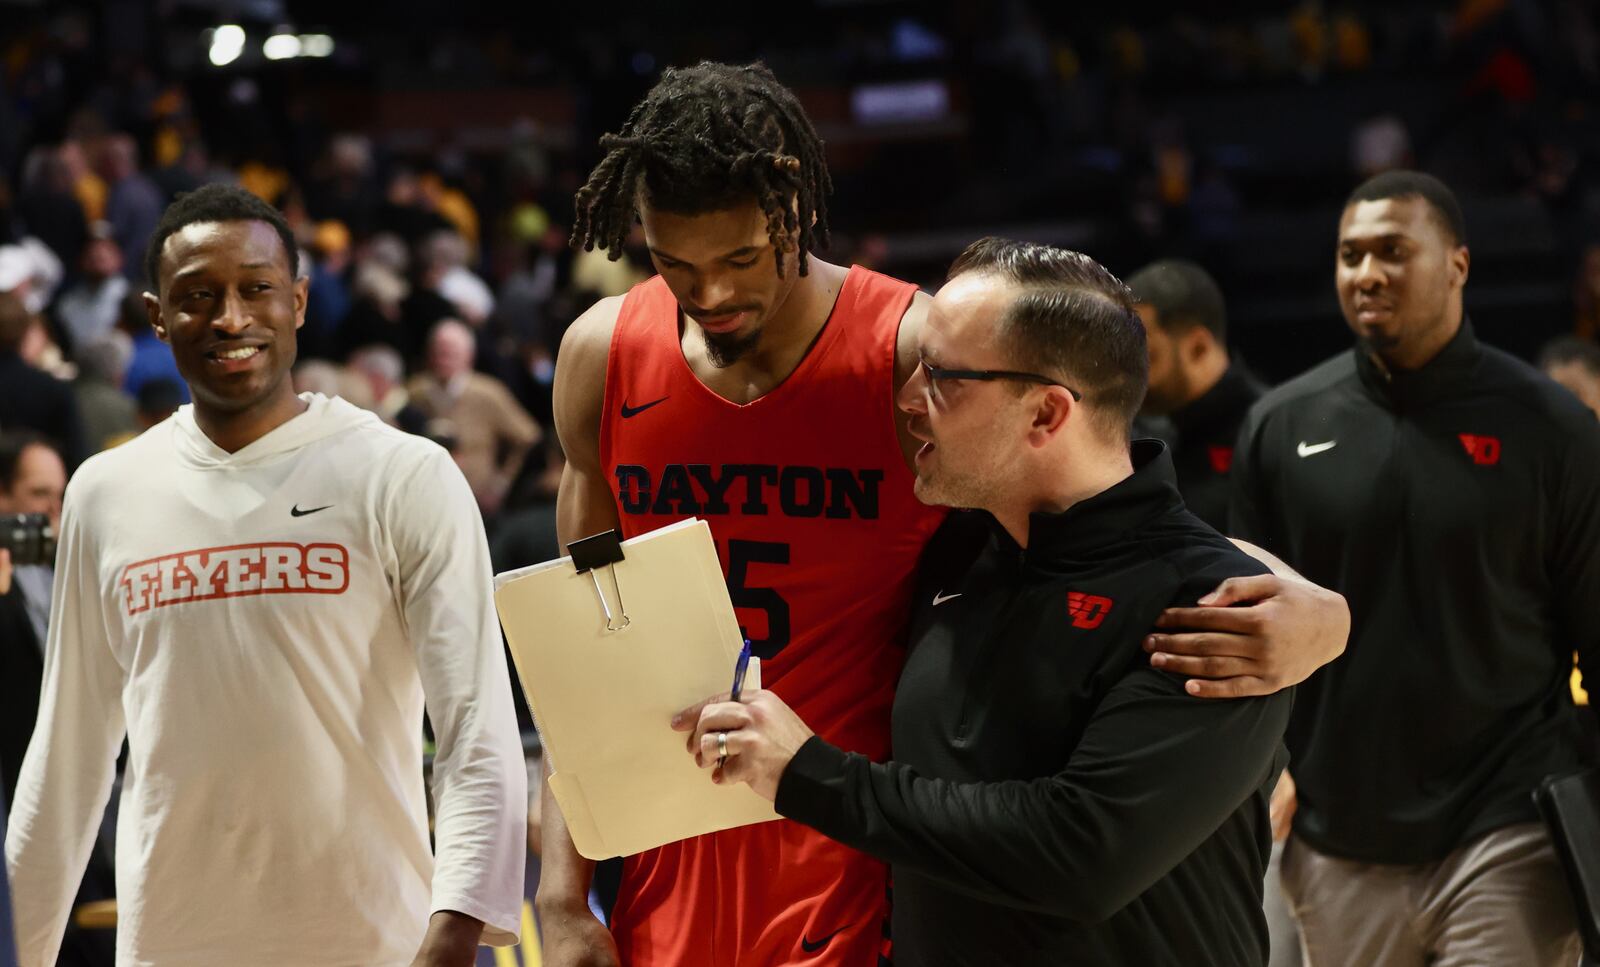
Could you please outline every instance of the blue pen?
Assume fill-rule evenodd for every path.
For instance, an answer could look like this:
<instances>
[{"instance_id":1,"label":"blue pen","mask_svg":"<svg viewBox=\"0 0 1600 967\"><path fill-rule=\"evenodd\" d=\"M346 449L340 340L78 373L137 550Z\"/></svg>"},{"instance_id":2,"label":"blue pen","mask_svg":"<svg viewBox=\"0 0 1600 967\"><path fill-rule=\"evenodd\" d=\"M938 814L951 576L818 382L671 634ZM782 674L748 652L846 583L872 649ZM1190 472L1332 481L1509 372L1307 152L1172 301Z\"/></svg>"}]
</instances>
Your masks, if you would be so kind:
<instances>
[{"instance_id":1,"label":"blue pen","mask_svg":"<svg viewBox=\"0 0 1600 967\"><path fill-rule=\"evenodd\" d=\"M749 639L745 639L741 650L736 662L733 684L731 690L731 701L739 702L751 655L751 644Z\"/></svg>"},{"instance_id":2,"label":"blue pen","mask_svg":"<svg viewBox=\"0 0 1600 967\"><path fill-rule=\"evenodd\" d=\"M735 702L739 701L751 655L751 645L749 640L745 639L736 663L734 678L731 690L731 701ZM726 759L726 732L720 732L718 736L719 754L717 763L719 771L724 764Z\"/></svg>"}]
</instances>

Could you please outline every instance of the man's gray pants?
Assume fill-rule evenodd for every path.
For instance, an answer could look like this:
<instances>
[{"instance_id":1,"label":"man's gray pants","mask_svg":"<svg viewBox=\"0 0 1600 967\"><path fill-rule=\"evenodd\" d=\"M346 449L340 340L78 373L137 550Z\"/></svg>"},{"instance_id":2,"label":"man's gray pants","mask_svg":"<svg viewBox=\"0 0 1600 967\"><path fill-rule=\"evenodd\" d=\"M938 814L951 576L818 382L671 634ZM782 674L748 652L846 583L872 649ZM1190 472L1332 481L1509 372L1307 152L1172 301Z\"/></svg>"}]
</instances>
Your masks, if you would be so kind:
<instances>
[{"instance_id":1,"label":"man's gray pants","mask_svg":"<svg viewBox=\"0 0 1600 967\"><path fill-rule=\"evenodd\" d=\"M1282 861L1282 883L1301 930L1306 967L1470 967L1501 965L1524 967L1576 967L1582 950L1572 905L1549 837L1541 825L1529 822L1498 829L1462 846L1439 862L1414 865L1371 864L1321 854L1293 835L1287 840Z\"/></svg>"}]
</instances>

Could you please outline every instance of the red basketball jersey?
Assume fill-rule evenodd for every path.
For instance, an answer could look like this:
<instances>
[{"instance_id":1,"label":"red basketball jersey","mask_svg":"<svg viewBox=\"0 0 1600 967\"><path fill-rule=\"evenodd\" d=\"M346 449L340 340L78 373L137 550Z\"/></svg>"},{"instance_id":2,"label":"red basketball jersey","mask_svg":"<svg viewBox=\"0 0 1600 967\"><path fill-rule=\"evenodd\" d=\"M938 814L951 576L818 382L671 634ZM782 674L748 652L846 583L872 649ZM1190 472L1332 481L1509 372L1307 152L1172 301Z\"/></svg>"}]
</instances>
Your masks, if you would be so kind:
<instances>
[{"instance_id":1,"label":"red basketball jersey","mask_svg":"<svg viewBox=\"0 0 1600 967\"><path fill-rule=\"evenodd\" d=\"M611 344L601 431L601 458L617 501L625 536L631 537L691 516L709 521L742 630L762 660L762 684L783 698L820 737L881 762L888 757L890 706L902 663L914 567L944 512L918 503L896 434L893 405L896 336L915 288L856 266L849 271L829 319L806 357L786 380L763 397L741 406L716 395L695 377L681 352L678 305L661 277L639 284L624 299ZM871 964L881 943L886 874L883 864L786 820L703 836L627 858L612 927L628 964Z\"/></svg>"}]
</instances>

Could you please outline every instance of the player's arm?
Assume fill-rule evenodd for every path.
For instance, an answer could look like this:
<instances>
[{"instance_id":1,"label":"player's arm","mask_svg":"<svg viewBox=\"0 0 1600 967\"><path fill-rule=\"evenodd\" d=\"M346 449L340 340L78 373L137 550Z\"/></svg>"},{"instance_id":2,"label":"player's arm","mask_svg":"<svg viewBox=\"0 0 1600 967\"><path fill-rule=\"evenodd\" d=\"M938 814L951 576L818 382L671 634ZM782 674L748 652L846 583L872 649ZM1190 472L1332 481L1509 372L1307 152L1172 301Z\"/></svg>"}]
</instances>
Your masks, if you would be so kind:
<instances>
[{"instance_id":1,"label":"player's arm","mask_svg":"<svg viewBox=\"0 0 1600 967\"><path fill-rule=\"evenodd\" d=\"M471 964L479 939L496 947L516 943L520 929L526 849L527 774L492 597L493 577L483 526L470 487L448 452L430 445L419 456L419 447L401 447L384 479L391 482L376 512L392 542L398 566L398 597L437 744L432 783L435 806L435 859L429 926L417 964Z\"/></svg>"},{"instance_id":2,"label":"player's arm","mask_svg":"<svg viewBox=\"0 0 1600 967\"><path fill-rule=\"evenodd\" d=\"M116 758L125 732L121 695L125 674L113 651L93 542L78 514L76 497L83 484L68 487L59 542L39 714L18 782L4 848L14 904L19 963L31 967L55 964L73 898L94 842L114 778Z\"/></svg>"},{"instance_id":3,"label":"player's arm","mask_svg":"<svg viewBox=\"0 0 1600 967\"><path fill-rule=\"evenodd\" d=\"M1202 607L1168 610L1157 623L1166 633L1152 634L1145 645L1155 667L1192 678L1185 684L1191 694L1212 699L1267 694L1300 682L1343 653L1350 633L1349 608L1342 595L1305 580L1283 561L1250 541L1270 542L1256 441L1270 412L1258 408L1245 423L1235 449L1231 478L1230 513L1234 544L1272 570L1272 575L1228 579L1198 602Z\"/></svg>"},{"instance_id":4,"label":"player's arm","mask_svg":"<svg viewBox=\"0 0 1600 967\"><path fill-rule=\"evenodd\" d=\"M562 544L611 529L620 529L619 515L600 460L601 422L610 345L622 299L614 296L600 301L577 319L562 340L553 387L553 416L558 439L566 458L557 498L558 537ZM588 909L588 895L595 865L577 852L548 783L541 781L541 873L536 898L543 939L543 961L551 967L585 964L615 964L619 961L612 936ZM543 763L543 777L550 773L549 753Z\"/></svg>"}]
</instances>

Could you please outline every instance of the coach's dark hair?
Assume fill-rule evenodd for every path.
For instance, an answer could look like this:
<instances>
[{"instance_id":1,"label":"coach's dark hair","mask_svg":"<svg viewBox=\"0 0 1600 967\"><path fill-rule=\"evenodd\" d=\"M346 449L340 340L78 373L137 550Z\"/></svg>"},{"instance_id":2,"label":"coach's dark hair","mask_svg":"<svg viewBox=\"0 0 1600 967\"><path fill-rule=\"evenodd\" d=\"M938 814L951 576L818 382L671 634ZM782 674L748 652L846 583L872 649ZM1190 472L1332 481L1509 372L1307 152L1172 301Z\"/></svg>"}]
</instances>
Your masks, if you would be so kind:
<instances>
[{"instance_id":1,"label":"coach's dark hair","mask_svg":"<svg viewBox=\"0 0 1600 967\"><path fill-rule=\"evenodd\" d=\"M1346 200L1345 209L1361 201L1375 201L1418 196L1426 202L1455 245L1467 245L1465 222L1459 203L1453 191L1441 180L1426 173L1410 170L1391 170L1376 175L1359 185Z\"/></svg>"},{"instance_id":2,"label":"coach's dark hair","mask_svg":"<svg viewBox=\"0 0 1600 967\"><path fill-rule=\"evenodd\" d=\"M1127 284L1136 303L1149 305L1154 310L1160 327L1170 332L1180 332L1198 326L1208 329L1219 343L1225 344L1227 327L1225 305L1221 290L1211 275L1196 263L1182 259L1163 259L1144 267L1128 279Z\"/></svg>"},{"instance_id":3,"label":"coach's dark hair","mask_svg":"<svg viewBox=\"0 0 1600 967\"><path fill-rule=\"evenodd\" d=\"M23 453L31 446L43 446L60 456L60 450L45 437L29 430L10 430L0 433L0 489L9 493L16 484Z\"/></svg>"},{"instance_id":4,"label":"coach's dark hair","mask_svg":"<svg viewBox=\"0 0 1600 967\"><path fill-rule=\"evenodd\" d=\"M953 262L949 279L971 272L995 273L1022 288L997 322L1001 344L1017 368L1042 372L1079 391L1106 430L1125 440L1147 390L1148 360L1145 333L1128 288L1103 266L1082 253L1036 244L989 237L973 243Z\"/></svg>"},{"instance_id":5,"label":"coach's dark hair","mask_svg":"<svg viewBox=\"0 0 1600 967\"><path fill-rule=\"evenodd\" d=\"M753 200L764 210L780 275L785 251L797 249L799 272L806 275L810 248L829 243L826 197L832 188L822 143L794 95L761 63L742 66L705 62L690 68L670 69L635 108L619 133L602 136L600 146L606 153L577 194L573 245L588 250L603 248L615 260L634 221L640 197L655 209L690 215L727 210Z\"/></svg>"},{"instance_id":6,"label":"coach's dark hair","mask_svg":"<svg viewBox=\"0 0 1600 967\"><path fill-rule=\"evenodd\" d=\"M212 183L187 193L180 193L166 209L148 243L145 254L145 269L152 291L159 293L159 269L161 252L168 237L190 224L213 222L261 221L273 227L281 240L288 262L291 278L297 278L299 269L298 250L293 234L284 217L279 211L246 190L234 185Z\"/></svg>"}]
</instances>

